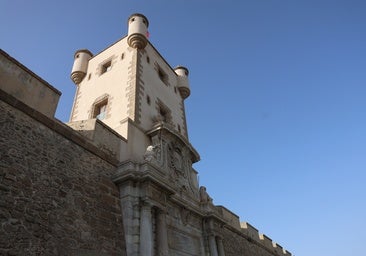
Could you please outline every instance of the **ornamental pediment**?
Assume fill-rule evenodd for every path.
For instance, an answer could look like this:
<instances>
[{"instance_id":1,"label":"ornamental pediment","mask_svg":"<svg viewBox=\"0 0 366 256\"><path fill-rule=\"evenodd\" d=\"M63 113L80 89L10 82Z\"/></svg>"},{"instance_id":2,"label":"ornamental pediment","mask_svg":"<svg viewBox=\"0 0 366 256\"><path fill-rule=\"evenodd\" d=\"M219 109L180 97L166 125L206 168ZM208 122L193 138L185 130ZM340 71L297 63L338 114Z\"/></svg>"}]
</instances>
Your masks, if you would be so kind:
<instances>
[{"instance_id":1,"label":"ornamental pediment","mask_svg":"<svg viewBox=\"0 0 366 256\"><path fill-rule=\"evenodd\" d=\"M193 170L192 165L195 162L199 160L199 155L187 141L173 130L163 125L160 125L155 127L147 133L151 140L151 144L147 148L144 156L144 160L160 170L160 172L164 175L166 182L175 187L176 191L182 194L192 194L197 198L199 193L198 188L197 173Z\"/></svg>"}]
</instances>

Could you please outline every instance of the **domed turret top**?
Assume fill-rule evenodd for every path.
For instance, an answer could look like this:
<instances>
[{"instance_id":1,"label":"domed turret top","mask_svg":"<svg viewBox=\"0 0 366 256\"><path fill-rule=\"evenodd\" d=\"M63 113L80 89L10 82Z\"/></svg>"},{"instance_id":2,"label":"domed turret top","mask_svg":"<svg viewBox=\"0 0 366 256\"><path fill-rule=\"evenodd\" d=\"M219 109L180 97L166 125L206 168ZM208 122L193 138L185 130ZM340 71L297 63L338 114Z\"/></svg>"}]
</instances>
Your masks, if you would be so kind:
<instances>
[{"instance_id":1,"label":"domed turret top","mask_svg":"<svg viewBox=\"0 0 366 256\"><path fill-rule=\"evenodd\" d=\"M138 13L136 13L131 15L130 15L128 19L128 25L131 21L131 19L132 19L137 16L137 17L141 17L143 19L143 23L146 24L147 29L149 25L149 22L147 18L147 17L142 14Z\"/></svg>"},{"instance_id":2,"label":"domed turret top","mask_svg":"<svg viewBox=\"0 0 366 256\"><path fill-rule=\"evenodd\" d=\"M128 36L127 41L130 47L140 49L144 49L147 43L148 26L149 24L148 20L144 15L140 14L137 13L130 16L128 20Z\"/></svg>"}]
</instances>

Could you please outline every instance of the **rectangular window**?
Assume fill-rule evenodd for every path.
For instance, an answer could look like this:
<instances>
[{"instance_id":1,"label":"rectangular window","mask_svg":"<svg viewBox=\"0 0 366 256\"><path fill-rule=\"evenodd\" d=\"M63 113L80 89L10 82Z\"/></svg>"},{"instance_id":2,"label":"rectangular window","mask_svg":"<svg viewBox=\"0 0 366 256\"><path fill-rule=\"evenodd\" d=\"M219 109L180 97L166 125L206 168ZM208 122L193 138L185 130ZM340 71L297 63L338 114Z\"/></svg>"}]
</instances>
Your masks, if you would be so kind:
<instances>
[{"instance_id":1,"label":"rectangular window","mask_svg":"<svg viewBox=\"0 0 366 256\"><path fill-rule=\"evenodd\" d=\"M168 114L166 109L161 106L160 106L159 110L159 114L162 120L162 121L166 122L167 120L167 114Z\"/></svg>"},{"instance_id":2,"label":"rectangular window","mask_svg":"<svg viewBox=\"0 0 366 256\"><path fill-rule=\"evenodd\" d=\"M103 74L107 72L111 69L111 61L107 61L109 62L104 63L101 68L101 74Z\"/></svg>"},{"instance_id":3,"label":"rectangular window","mask_svg":"<svg viewBox=\"0 0 366 256\"><path fill-rule=\"evenodd\" d=\"M99 119L99 120L103 120L106 116L107 104L108 102L106 101L104 101L99 104L95 106L94 112L94 116L92 117Z\"/></svg>"},{"instance_id":4,"label":"rectangular window","mask_svg":"<svg viewBox=\"0 0 366 256\"><path fill-rule=\"evenodd\" d=\"M161 81L164 82L165 85L168 85L168 76L159 66L158 68L158 75Z\"/></svg>"},{"instance_id":5,"label":"rectangular window","mask_svg":"<svg viewBox=\"0 0 366 256\"><path fill-rule=\"evenodd\" d=\"M172 123L172 118L171 111L159 98L156 107L156 108L158 112L158 117L157 115L158 121L162 121L168 123Z\"/></svg>"}]
</instances>

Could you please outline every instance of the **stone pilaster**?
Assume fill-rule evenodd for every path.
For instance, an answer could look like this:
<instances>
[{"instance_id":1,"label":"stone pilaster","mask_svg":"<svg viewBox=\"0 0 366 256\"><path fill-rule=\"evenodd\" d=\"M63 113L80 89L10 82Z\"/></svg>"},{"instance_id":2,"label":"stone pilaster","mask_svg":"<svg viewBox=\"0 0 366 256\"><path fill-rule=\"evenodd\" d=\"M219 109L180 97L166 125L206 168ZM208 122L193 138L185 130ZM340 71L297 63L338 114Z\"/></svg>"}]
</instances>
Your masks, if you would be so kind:
<instances>
[{"instance_id":1,"label":"stone pilaster","mask_svg":"<svg viewBox=\"0 0 366 256\"><path fill-rule=\"evenodd\" d=\"M216 239L216 241L218 253L219 256L225 256L225 254L222 238L219 236L217 236Z\"/></svg>"},{"instance_id":2,"label":"stone pilaster","mask_svg":"<svg viewBox=\"0 0 366 256\"><path fill-rule=\"evenodd\" d=\"M218 254L216 242L215 236L212 234L207 238L209 238L209 242L210 256L219 256Z\"/></svg>"},{"instance_id":3,"label":"stone pilaster","mask_svg":"<svg viewBox=\"0 0 366 256\"><path fill-rule=\"evenodd\" d=\"M159 209L157 212L157 240L156 238L157 242L158 256L168 256L168 242L167 231L166 218L166 214L165 210L163 210Z\"/></svg>"},{"instance_id":4,"label":"stone pilaster","mask_svg":"<svg viewBox=\"0 0 366 256\"><path fill-rule=\"evenodd\" d=\"M141 207L140 224L140 255L149 256L153 256L153 241L152 220L152 209L151 204L144 202Z\"/></svg>"}]
</instances>

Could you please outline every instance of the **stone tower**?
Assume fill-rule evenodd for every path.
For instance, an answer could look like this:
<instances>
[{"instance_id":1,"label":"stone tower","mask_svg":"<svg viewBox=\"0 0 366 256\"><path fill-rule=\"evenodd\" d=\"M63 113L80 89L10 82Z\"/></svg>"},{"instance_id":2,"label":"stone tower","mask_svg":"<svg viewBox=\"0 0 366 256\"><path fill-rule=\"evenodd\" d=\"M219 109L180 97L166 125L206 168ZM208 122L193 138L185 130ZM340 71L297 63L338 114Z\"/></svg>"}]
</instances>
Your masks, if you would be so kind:
<instances>
[{"instance_id":1,"label":"stone tower","mask_svg":"<svg viewBox=\"0 0 366 256\"><path fill-rule=\"evenodd\" d=\"M149 22L143 14L133 14L128 19L128 34L96 55L85 49L76 51L71 76L77 88L69 125L87 137L92 144L116 159L118 168L111 179L118 188L122 214L126 254L130 256L154 256L193 255L220 256L253 255L258 256L291 255L277 244L274 248L271 240L265 236L259 236L258 231L250 225L240 225L239 217L222 206L215 206L205 187L199 187L197 173L191 165L201 158L189 142L186 121L184 101L190 94L187 68L180 66L173 69L148 40L148 30Z\"/></svg>"},{"instance_id":2,"label":"stone tower","mask_svg":"<svg viewBox=\"0 0 366 256\"><path fill-rule=\"evenodd\" d=\"M183 209L185 215L190 212L184 202L172 204L169 209L169 201L172 195L177 193L176 200L195 202L199 207L200 197L196 171L191 167L200 157L188 140L184 101L190 94L187 68L180 66L173 69L147 39L149 21L143 14L133 14L128 19L128 35L94 56L90 51L83 49L75 52L71 78L77 87L69 125L86 134L90 123L98 119L108 126L124 138L120 145L119 159L122 163L114 180L120 187L124 221L127 251L127 255L153 255L157 251L162 255L169 255L168 235L182 236L166 228L169 222L179 230L179 224L165 217L169 210L176 215ZM204 248L203 240L196 240L191 251L203 255ZM186 219L185 232L194 233L195 236L202 236L200 225L192 229ZM200 222L199 216L191 220Z\"/></svg>"},{"instance_id":3,"label":"stone tower","mask_svg":"<svg viewBox=\"0 0 366 256\"><path fill-rule=\"evenodd\" d=\"M157 126L162 125L187 142L187 129L185 113L184 100L190 93L188 82L188 69L181 66L173 69L147 40L148 19L142 14L132 14L128 20L128 35L96 55L85 49L76 51L71 77L77 87L75 98L70 120L72 122L97 118L101 120L118 133L128 140L128 148L122 151L123 155L141 161L147 147L151 142L146 132Z\"/></svg>"}]
</instances>

